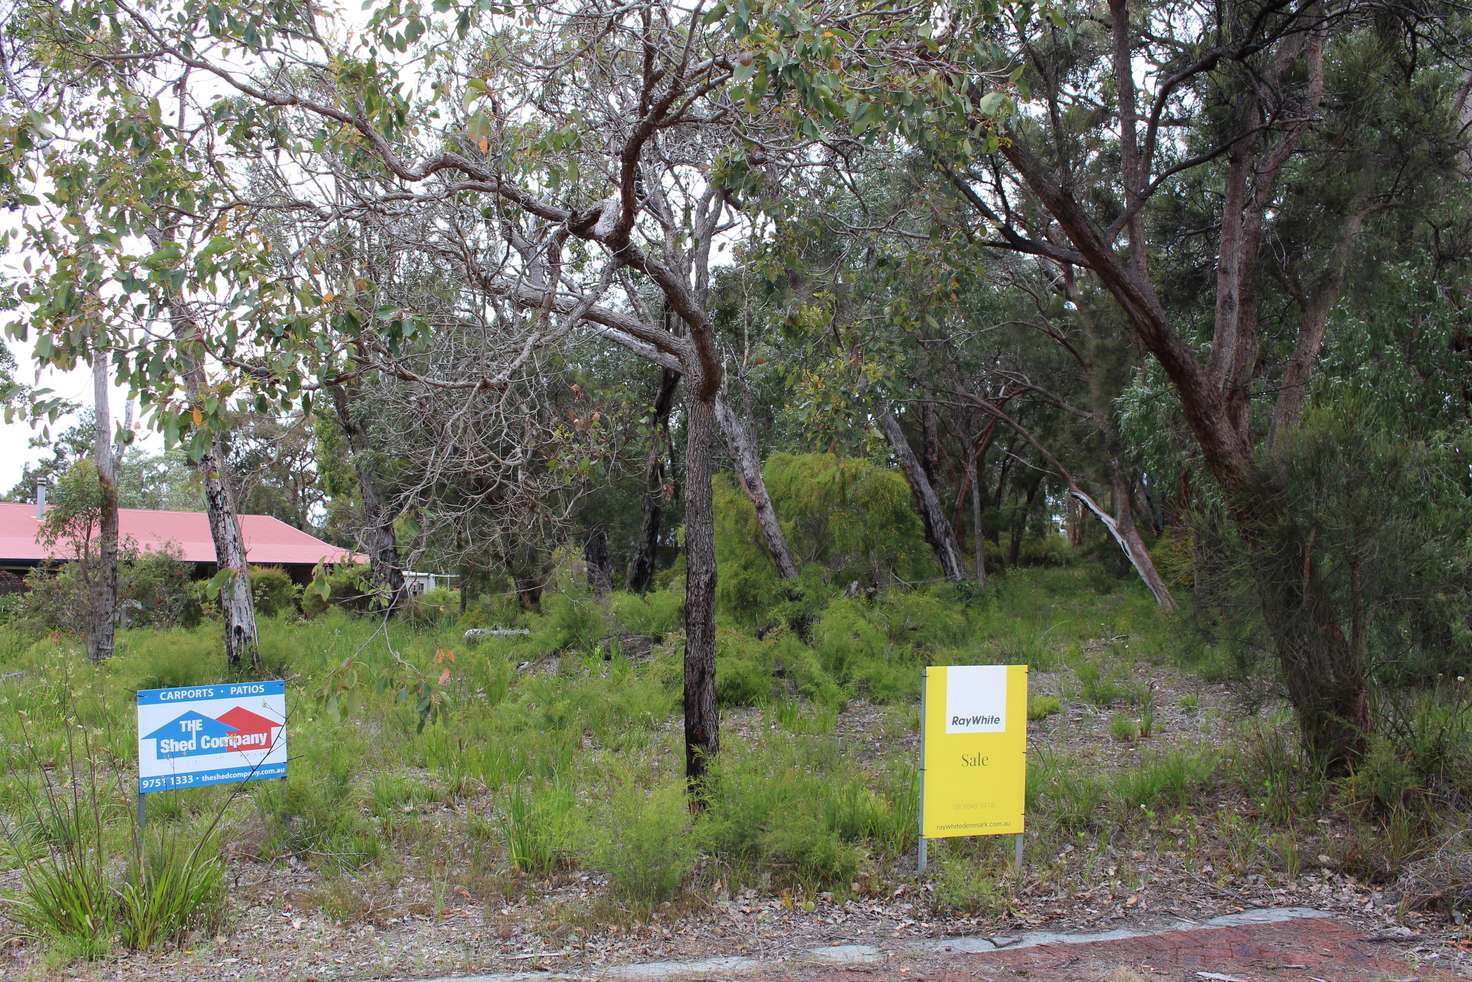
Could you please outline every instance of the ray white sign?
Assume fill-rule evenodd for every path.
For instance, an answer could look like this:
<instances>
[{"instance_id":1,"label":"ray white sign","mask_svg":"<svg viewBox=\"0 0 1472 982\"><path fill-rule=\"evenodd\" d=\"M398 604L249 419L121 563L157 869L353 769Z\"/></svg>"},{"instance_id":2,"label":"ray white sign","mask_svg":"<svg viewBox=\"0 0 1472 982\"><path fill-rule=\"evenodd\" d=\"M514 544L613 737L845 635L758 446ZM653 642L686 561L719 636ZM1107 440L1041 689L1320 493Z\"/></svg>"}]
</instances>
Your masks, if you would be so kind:
<instances>
[{"instance_id":1,"label":"ray white sign","mask_svg":"<svg viewBox=\"0 0 1472 982\"><path fill-rule=\"evenodd\" d=\"M945 731L949 734L972 733L1000 733L1006 731L1008 666L952 666L948 668L945 696Z\"/></svg>"}]
</instances>

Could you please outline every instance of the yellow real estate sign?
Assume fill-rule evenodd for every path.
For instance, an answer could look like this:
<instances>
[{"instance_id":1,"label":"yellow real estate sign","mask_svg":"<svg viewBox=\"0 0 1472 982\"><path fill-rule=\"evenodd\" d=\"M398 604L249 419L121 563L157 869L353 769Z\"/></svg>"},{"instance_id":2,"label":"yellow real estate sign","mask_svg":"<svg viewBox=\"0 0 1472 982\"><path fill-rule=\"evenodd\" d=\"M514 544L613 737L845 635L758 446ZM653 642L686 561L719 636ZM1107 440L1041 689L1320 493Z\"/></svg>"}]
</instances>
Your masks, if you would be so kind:
<instances>
[{"instance_id":1,"label":"yellow real estate sign","mask_svg":"<svg viewBox=\"0 0 1472 982\"><path fill-rule=\"evenodd\" d=\"M925 839L960 836L1018 834L1024 831L1025 765L1027 713L1027 665L1009 666L935 666L925 669L921 775L921 834Z\"/></svg>"}]
</instances>

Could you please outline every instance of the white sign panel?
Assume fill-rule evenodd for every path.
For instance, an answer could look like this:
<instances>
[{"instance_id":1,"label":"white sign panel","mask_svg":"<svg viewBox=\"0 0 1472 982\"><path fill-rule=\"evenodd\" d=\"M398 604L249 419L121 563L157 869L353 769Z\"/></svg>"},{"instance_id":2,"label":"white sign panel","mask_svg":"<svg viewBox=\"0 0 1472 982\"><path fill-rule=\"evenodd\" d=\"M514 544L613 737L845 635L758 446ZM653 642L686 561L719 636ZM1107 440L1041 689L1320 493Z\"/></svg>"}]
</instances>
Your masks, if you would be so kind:
<instances>
[{"instance_id":1,"label":"white sign panel","mask_svg":"<svg viewBox=\"0 0 1472 982\"><path fill-rule=\"evenodd\" d=\"M945 701L946 732L950 734L969 733L1000 733L1006 731L1007 699L1007 666L953 666L948 668Z\"/></svg>"},{"instance_id":2,"label":"white sign panel","mask_svg":"<svg viewBox=\"0 0 1472 982\"><path fill-rule=\"evenodd\" d=\"M242 781L285 778L287 766L285 683L281 680L142 690L137 693L140 793Z\"/></svg>"}]
</instances>

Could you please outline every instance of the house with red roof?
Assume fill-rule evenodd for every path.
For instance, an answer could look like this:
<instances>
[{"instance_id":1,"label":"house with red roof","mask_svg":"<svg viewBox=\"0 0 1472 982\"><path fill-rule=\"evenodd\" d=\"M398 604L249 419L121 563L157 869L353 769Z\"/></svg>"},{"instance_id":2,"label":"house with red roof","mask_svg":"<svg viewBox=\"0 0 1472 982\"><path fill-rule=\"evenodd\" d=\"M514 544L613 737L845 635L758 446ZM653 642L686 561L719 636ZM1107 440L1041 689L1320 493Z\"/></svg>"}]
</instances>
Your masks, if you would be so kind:
<instances>
[{"instance_id":1,"label":"house with red roof","mask_svg":"<svg viewBox=\"0 0 1472 982\"><path fill-rule=\"evenodd\" d=\"M366 557L330 544L268 515L239 515L239 523L249 564L281 566L296 580L305 582L318 562L330 565L367 562ZM203 574L216 566L216 553L206 513L119 508L119 539L143 552L172 551ZM19 574L46 563L68 561L73 555L67 542L48 548L38 536L45 505L44 497L36 503L0 503L0 569Z\"/></svg>"}]
</instances>

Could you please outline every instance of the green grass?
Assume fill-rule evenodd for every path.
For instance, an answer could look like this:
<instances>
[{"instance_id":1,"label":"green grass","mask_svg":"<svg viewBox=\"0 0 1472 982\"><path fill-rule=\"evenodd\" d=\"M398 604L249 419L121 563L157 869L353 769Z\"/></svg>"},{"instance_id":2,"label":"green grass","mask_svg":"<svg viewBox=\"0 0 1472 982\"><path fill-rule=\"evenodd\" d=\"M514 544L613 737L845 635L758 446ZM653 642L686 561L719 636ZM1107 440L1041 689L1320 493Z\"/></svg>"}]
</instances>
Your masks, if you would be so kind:
<instances>
[{"instance_id":1,"label":"green grass","mask_svg":"<svg viewBox=\"0 0 1472 982\"><path fill-rule=\"evenodd\" d=\"M1134 839L1142 850L1196 836L1199 860L1235 849L1244 864L1280 874L1325 851L1377 876L1435 830L1416 817L1435 806L1455 817L1455 797L1429 798L1424 789L1452 788L1467 769L1465 715L1434 700L1392 714L1410 736L1375 752L1374 766L1352 785L1323 780L1297 753L1292 723L1278 718L1232 733L1228 747L1166 749L1152 736L1134 765L1112 768L1058 751L1052 737L1089 725L1097 738L1139 739L1157 730L1155 692L1129 681L1137 664L1170 654L1170 623L1132 581L1105 582L1087 566L1010 571L977 598L942 587L846 600L805 592L803 617L775 618L763 635L721 615L716 676L723 716L722 745L698 814L687 809L682 778L680 592L666 589L596 604L575 588L537 614L474 607L465 621L379 622L333 610L308 620L262 617L263 657L288 683L292 755L289 781L151 795L148 827L162 839L198 837L215 816L264 863L304 870L319 907L344 923L375 917L409 873L435 884L429 908L457 890L489 904L516 895L534 904L569 874L602 884L607 906L637 916L720 887L802 895L893 890L911 883L919 819L915 746L921 673L926 664L1022 663L1051 674L1027 706L1030 720L1058 717L1066 701L1100 707L1038 728L1028 756L1028 838L1040 878L1088 882L1103 848ZM206 850L194 874L162 863L136 882L129 909L119 899L131 843L134 688L226 679L217 623L190 630L123 630L115 659L90 665L74 639L0 630L0 676L0 729L0 814L18 817L0 849L0 865L35 877L29 896L47 911L13 918L65 960L209 930L232 910L215 905L215 854ZM1004 914L1013 886L997 843L978 842L937 848L932 905L938 913ZM27 809L44 776L68 772L68 738L86 732L98 765L98 808L71 815ZM462 641L465 624L490 616L527 625L532 636ZM111 865L100 881L82 859L60 867L40 859L98 840ZM1217 815L1217 807L1279 837L1249 854L1232 844L1247 837ZM628 635L651 638L649 654L601 656L599 638ZM1336 844L1314 840L1321 815L1344 815L1351 833ZM176 912L177 898L195 896L206 917L183 924ZM426 685L440 711L424 720L417 706Z\"/></svg>"}]
</instances>

